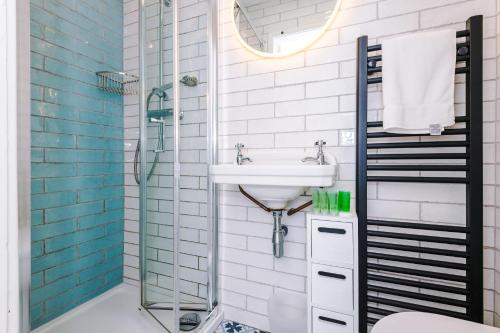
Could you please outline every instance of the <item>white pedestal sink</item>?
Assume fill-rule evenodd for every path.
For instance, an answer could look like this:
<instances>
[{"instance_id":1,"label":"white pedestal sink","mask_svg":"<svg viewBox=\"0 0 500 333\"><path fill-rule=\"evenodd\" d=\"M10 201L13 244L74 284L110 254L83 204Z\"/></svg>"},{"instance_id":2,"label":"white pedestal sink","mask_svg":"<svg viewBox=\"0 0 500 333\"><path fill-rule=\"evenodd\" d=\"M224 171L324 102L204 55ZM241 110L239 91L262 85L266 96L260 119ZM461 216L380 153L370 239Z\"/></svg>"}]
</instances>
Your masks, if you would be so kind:
<instances>
[{"instance_id":1,"label":"white pedestal sink","mask_svg":"<svg viewBox=\"0 0 500 333\"><path fill-rule=\"evenodd\" d=\"M253 160L242 165L232 164L224 164L212 166L210 172L212 179L215 183L241 185L246 192L268 207L274 210L284 210L290 202L297 198L311 187L329 187L334 185L337 174L337 162L331 154L325 153L326 165L320 165L316 162L304 162L300 161L306 156L302 153L260 153L246 155Z\"/></svg>"}]
</instances>

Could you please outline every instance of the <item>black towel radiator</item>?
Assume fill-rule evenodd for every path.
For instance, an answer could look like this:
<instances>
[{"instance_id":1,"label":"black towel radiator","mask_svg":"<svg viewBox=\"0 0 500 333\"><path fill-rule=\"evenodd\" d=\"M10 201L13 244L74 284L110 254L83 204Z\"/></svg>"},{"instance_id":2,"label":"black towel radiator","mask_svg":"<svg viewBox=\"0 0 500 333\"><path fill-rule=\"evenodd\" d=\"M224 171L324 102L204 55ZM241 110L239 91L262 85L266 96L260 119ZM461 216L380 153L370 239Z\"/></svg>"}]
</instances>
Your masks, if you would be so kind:
<instances>
[{"instance_id":1,"label":"black towel radiator","mask_svg":"<svg viewBox=\"0 0 500 333\"><path fill-rule=\"evenodd\" d=\"M383 317L400 311L421 311L445 315L482 323L483 315L483 142L482 102L483 16L474 16L467 21L466 30L457 31L457 76L465 75L465 116L456 116L456 122L463 125L445 130L439 140L422 140L422 136L388 133L379 128L384 124L380 121L368 121L368 87L382 82L381 45L368 46L368 36L358 38L357 95L357 160L356 203L359 222L359 321L360 332L367 332L367 327L374 324ZM464 184L466 193L466 225L458 225L370 219L367 210L367 182L440 183ZM439 153L406 153L409 148L439 148ZM408 171L419 172L419 176L396 175ZM412 161L402 164L390 164L391 159ZM421 164L414 160L435 160L433 164ZM398 153L380 153L379 149L386 150L396 149ZM455 152L442 152L444 148L453 148ZM457 146L462 152L456 153ZM465 176L457 178L457 173Z\"/></svg>"}]
</instances>

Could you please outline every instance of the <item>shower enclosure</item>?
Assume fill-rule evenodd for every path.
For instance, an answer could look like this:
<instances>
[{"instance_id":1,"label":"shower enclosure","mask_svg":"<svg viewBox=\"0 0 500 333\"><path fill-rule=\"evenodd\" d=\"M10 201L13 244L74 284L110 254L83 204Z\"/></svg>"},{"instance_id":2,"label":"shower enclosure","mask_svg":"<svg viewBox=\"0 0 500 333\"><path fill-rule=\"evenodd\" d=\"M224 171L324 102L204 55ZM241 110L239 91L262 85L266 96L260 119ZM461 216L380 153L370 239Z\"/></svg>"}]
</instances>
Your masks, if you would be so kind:
<instances>
[{"instance_id":1,"label":"shower enclosure","mask_svg":"<svg viewBox=\"0 0 500 333\"><path fill-rule=\"evenodd\" d=\"M140 18L140 66L141 70L140 105L140 143L135 155L134 170L140 165L139 177L135 177L140 186L141 251L140 262L141 286L141 302L143 307L169 330L178 322L182 331L192 329L204 321L215 305L215 285L211 277L216 265L209 256L216 247L208 215L208 205L213 203L208 196L208 178L207 103L207 63L206 52L208 36L202 22L207 15L183 19L199 23L193 26L197 33L205 33L206 38L192 41L191 34L182 34L177 27L184 22L177 14L184 1L144 0ZM181 48L181 44L190 46Z\"/></svg>"},{"instance_id":2,"label":"shower enclosure","mask_svg":"<svg viewBox=\"0 0 500 333\"><path fill-rule=\"evenodd\" d=\"M177 12L182 2L144 0L140 23L141 108L140 119L140 149L136 149L134 171L140 164L140 177L135 177L140 186L141 252L140 260L141 288L141 305L168 329L179 321L183 330L195 327L205 319L214 302L208 299L209 275L207 258L212 246L207 213L208 198L207 173L207 153L206 82L197 78L206 77L206 65L193 66L206 44L206 40L183 52L183 75L191 77L191 80L181 80L179 50L180 35L175 22L179 22Z\"/></svg>"},{"instance_id":3,"label":"shower enclosure","mask_svg":"<svg viewBox=\"0 0 500 333\"><path fill-rule=\"evenodd\" d=\"M31 307L26 319L37 332L52 332L50 326L69 312L124 283L134 286L140 295L140 304L133 305L162 326L168 332L201 331L208 320L217 316L217 210L216 191L208 178L208 166L217 159L217 128L215 101L215 72L208 67L215 57L212 34L216 1L160 0L87 0L83 2L70 2L63 0L31 0L31 80L32 86L31 139L31 216L31 266L22 268L31 279L30 295L22 300ZM139 21L130 20L135 14ZM29 323L23 333L29 332Z\"/></svg>"}]
</instances>

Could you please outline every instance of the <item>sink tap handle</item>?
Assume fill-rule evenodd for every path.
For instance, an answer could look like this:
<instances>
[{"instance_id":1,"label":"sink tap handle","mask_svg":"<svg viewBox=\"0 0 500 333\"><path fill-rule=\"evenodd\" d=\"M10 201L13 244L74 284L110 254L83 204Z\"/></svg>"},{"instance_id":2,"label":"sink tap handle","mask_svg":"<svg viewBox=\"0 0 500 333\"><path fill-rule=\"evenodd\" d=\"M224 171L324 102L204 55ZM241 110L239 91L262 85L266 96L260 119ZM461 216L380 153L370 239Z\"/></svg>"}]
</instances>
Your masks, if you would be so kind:
<instances>
[{"instance_id":1,"label":"sink tap handle","mask_svg":"<svg viewBox=\"0 0 500 333\"><path fill-rule=\"evenodd\" d=\"M246 147L243 144L239 143L238 142L235 146L235 147L237 150L237 155L236 159L237 165L241 165L245 162L252 162L252 159L248 157L244 157L243 153L242 152L242 148Z\"/></svg>"},{"instance_id":2,"label":"sink tap handle","mask_svg":"<svg viewBox=\"0 0 500 333\"><path fill-rule=\"evenodd\" d=\"M314 144L318 147L317 157L317 161L318 159L320 165L324 165L326 164L325 157L323 150L323 146L327 144L326 143L324 140L320 139Z\"/></svg>"},{"instance_id":3,"label":"sink tap handle","mask_svg":"<svg viewBox=\"0 0 500 333\"><path fill-rule=\"evenodd\" d=\"M314 143L316 144L314 145L321 147L322 147L327 144L327 142L321 139L320 139Z\"/></svg>"},{"instance_id":4,"label":"sink tap handle","mask_svg":"<svg viewBox=\"0 0 500 333\"><path fill-rule=\"evenodd\" d=\"M240 143L237 143L235 146L235 147L238 151L239 152L245 147L244 144Z\"/></svg>"}]
</instances>

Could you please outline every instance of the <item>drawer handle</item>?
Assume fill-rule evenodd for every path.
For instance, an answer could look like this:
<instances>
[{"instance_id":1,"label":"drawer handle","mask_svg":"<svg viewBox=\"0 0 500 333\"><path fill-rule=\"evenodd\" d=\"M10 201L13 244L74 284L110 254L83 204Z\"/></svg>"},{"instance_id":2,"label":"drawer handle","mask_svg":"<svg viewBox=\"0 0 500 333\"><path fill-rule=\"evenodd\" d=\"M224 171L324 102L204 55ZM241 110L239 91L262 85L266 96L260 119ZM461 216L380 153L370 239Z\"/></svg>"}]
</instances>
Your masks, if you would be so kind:
<instances>
[{"instance_id":1,"label":"drawer handle","mask_svg":"<svg viewBox=\"0 0 500 333\"><path fill-rule=\"evenodd\" d=\"M331 228L320 227L319 226L318 231L322 233L341 234L346 234L346 230L345 229Z\"/></svg>"},{"instance_id":2,"label":"drawer handle","mask_svg":"<svg viewBox=\"0 0 500 333\"><path fill-rule=\"evenodd\" d=\"M330 272L319 271L318 274L319 275L321 276L345 280L346 278L346 276L341 274L330 273Z\"/></svg>"},{"instance_id":3,"label":"drawer handle","mask_svg":"<svg viewBox=\"0 0 500 333\"><path fill-rule=\"evenodd\" d=\"M340 325L347 326L347 323L343 321L330 318L322 316L319 316L318 318L319 320Z\"/></svg>"}]
</instances>

